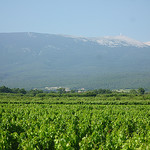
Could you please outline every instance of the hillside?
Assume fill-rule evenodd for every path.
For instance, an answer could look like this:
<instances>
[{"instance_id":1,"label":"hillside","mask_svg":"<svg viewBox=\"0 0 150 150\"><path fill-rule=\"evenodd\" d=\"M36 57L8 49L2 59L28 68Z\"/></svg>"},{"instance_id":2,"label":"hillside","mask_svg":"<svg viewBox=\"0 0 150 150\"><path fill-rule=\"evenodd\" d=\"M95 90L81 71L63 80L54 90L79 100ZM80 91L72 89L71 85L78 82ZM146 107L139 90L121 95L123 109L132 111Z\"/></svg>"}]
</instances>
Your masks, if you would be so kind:
<instances>
[{"instance_id":1,"label":"hillside","mask_svg":"<svg viewBox=\"0 0 150 150\"><path fill-rule=\"evenodd\" d=\"M95 38L79 37L70 36L62 35L44 34L36 33L0 33L0 85L4 85L12 87L39 88L49 86L61 86L75 88L108 88L112 89L121 88L137 88L139 87L150 88L150 58L149 60L150 52L150 47L146 44L129 38L124 36Z\"/></svg>"}]
</instances>

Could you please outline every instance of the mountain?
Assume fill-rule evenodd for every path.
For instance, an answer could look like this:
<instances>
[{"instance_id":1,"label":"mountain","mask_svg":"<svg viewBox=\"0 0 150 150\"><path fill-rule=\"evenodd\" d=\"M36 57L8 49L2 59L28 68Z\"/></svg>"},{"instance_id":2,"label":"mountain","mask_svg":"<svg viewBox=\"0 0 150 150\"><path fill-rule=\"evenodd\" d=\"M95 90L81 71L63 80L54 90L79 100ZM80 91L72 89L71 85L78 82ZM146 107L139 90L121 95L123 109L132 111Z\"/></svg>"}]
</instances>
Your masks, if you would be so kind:
<instances>
[{"instance_id":1,"label":"mountain","mask_svg":"<svg viewBox=\"0 0 150 150\"><path fill-rule=\"evenodd\" d=\"M112 89L123 88L137 88L142 87L150 89L150 46L142 42L137 41L124 36L120 36L112 37L109 36L105 37L79 37L64 35L34 33L28 32L30 33L0 33L0 86L5 85L11 87L23 87L28 89L33 88L37 88L59 86L75 88L79 88L83 87L88 89L93 88L108 88Z\"/></svg>"}]
</instances>

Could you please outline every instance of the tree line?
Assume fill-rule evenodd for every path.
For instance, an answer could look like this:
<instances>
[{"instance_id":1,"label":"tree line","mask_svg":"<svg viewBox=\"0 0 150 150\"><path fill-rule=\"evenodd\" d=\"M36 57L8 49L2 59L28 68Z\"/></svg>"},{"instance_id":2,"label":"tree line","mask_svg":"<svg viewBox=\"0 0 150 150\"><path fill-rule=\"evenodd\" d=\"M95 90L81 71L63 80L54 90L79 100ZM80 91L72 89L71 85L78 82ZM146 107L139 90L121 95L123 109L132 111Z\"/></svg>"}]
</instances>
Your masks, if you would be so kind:
<instances>
[{"instance_id":1,"label":"tree line","mask_svg":"<svg viewBox=\"0 0 150 150\"><path fill-rule=\"evenodd\" d=\"M23 88L19 89L21 88L10 88L5 86L1 86L0 89L0 93L12 93L21 94L26 95L24 94L31 96L36 96L43 97L47 95L53 97L67 96L70 97L76 96L79 97L83 97L96 96L102 94L110 94L110 96L117 93L118 92L107 89L100 89L90 90L79 93L78 92L77 90L73 90L69 91L70 92L65 91L65 88L61 88L56 90L57 91L45 91L36 89L26 90ZM129 94L140 95L146 94L145 93L145 89L143 88L138 88L137 90L133 89L130 90Z\"/></svg>"}]
</instances>

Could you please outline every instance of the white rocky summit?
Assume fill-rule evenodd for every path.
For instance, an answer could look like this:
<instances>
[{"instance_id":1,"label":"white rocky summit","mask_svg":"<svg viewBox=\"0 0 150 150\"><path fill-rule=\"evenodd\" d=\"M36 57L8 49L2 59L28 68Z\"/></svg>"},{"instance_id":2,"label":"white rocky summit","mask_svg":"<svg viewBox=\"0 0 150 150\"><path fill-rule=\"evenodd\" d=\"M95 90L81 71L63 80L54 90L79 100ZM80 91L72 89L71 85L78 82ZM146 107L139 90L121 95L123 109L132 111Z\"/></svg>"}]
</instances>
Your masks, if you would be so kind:
<instances>
[{"instance_id":1,"label":"white rocky summit","mask_svg":"<svg viewBox=\"0 0 150 150\"><path fill-rule=\"evenodd\" d=\"M115 37L111 36L104 36L106 37L96 39L96 40L99 44L104 45L111 47L126 46L132 46L139 47L143 48L141 47L145 47L148 46L144 43L130 38L125 36L120 35L118 36L113 36Z\"/></svg>"},{"instance_id":2,"label":"white rocky summit","mask_svg":"<svg viewBox=\"0 0 150 150\"><path fill-rule=\"evenodd\" d=\"M100 45L108 46L109 47L115 47L128 46L132 46L141 48L145 47L150 46L150 42L141 42L128 37L123 35L113 36L96 37L81 37L83 36L79 37L71 36L64 35L64 37L69 37L74 39L83 41L85 42L90 41L98 43Z\"/></svg>"},{"instance_id":3,"label":"white rocky summit","mask_svg":"<svg viewBox=\"0 0 150 150\"><path fill-rule=\"evenodd\" d=\"M149 46L150 46L150 41L149 42L145 42L143 43Z\"/></svg>"}]
</instances>

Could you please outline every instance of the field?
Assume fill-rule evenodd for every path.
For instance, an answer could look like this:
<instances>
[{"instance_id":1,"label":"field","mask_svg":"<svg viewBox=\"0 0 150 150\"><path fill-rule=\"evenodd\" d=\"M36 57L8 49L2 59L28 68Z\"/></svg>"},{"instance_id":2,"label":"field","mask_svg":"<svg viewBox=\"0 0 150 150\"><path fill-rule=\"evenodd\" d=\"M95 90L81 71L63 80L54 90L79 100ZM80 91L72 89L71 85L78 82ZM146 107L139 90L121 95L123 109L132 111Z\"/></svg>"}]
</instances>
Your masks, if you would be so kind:
<instances>
[{"instance_id":1,"label":"field","mask_svg":"<svg viewBox=\"0 0 150 150\"><path fill-rule=\"evenodd\" d=\"M0 149L9 150L24 149L22 150L43 149L62 149L66 150L79 149L84 150L99 149L104 150L135 149L143 150L146 149L150 149L150 95L134 96L136 95L100 95L96 97L65 97L36 96L32 97L14 94L0 94Z\"/></svg>"}]
</instances>

